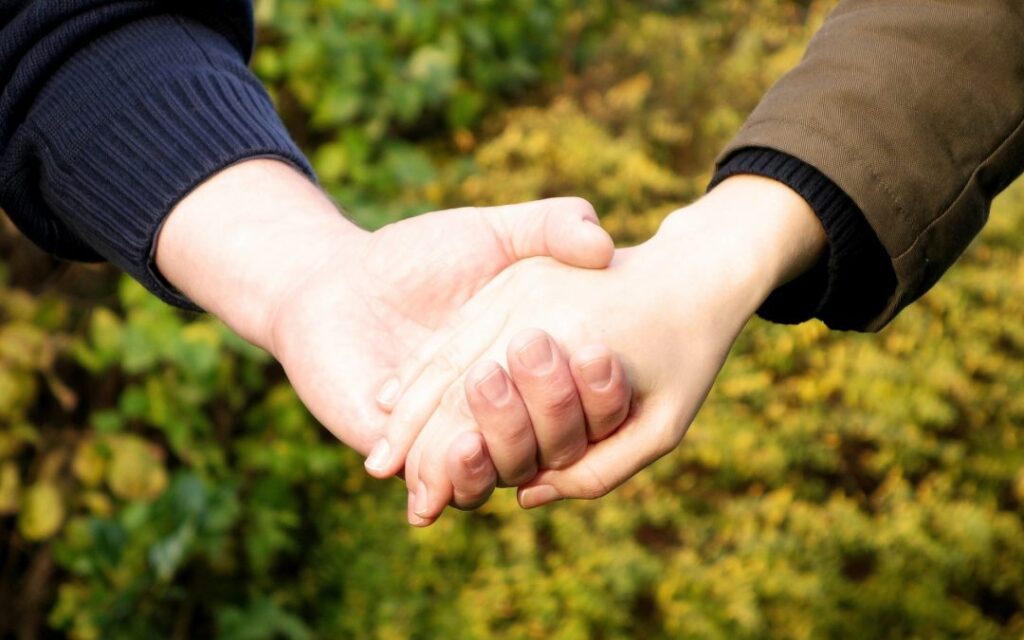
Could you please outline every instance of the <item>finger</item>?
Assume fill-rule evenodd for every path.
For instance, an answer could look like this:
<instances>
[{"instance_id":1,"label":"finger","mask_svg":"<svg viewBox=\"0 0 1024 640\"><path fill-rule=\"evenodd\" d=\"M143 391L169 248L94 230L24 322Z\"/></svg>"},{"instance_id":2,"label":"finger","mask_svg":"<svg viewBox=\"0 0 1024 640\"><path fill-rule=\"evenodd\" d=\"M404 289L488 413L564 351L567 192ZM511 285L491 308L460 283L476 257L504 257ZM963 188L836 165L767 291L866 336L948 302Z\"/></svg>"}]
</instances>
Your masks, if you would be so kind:
<instances>
[{"instance_id":1,"label":"finger","mask_svg":"<svg viewBox=\"0 0 1024 640\"><path fill-rule=\"evenodd\" d=\"M587 435L590 442L597 442L609 436L624 422L629 414L632 396L632 388L619 359L610 349L602 345L592 345L579 350L570 358L570 366L586 419L587 425Z\"/></svg>"},{"instance_id":2,"label":"finger","mask_svg":"<svg viewBox=\"0 0 1024 640\"><path fill-rule=\"evenodd\" d=\"M447 473L453 487L453 496L451 504L458 509L469 510L475 509L486 502L496 487L497 475L495 468L488 456L488 450L480 432L462 432L447 449L446 460Z\"/></svg>"},{"instance_id":3,"label":"finger","mask_svg":"<svg viewBox=\"0 0 1024 640\"><path fill-rule=\"evenodd\" d=\"M450 481L434 478L429 482L421 480L417 486L415 492L411 494L411 510L409 516L409 523L413 526L424 528L431 525L439 518L445 507L453 498L453 488Z\"/></svg>"},{"instance_id":4,"label":"finger","mask_svg":"<svg viewBox=\"0 0 1024 640\"><path fill-rule=\"evenodd\" d=\"M550 256L568 265L589 268L603 268L609 265L614 255L614 244L609 234L600 227L597 216L592 205L582 198L563 197L479 210L493 229L496 237L513 261L539 256Z\"/></svg>"},{"instance_id":5,"label":"finger","mask_svg":"<svg viewBox=\"0 0 1024 640\"><path fill-rule=\"evenodd\" d=\"M375 477L384 478L394 475L403 465L409 450L417 436L440 405L446 393L457 394L462 405L466 405L463 384L454 384L464 378L464 372L492 346L503 327L504 318L485 314L474 319L474 330L468 332L444 331L442 338L425 346L413 359L424 362L417 375L401 393L401 399L387 419L383 437L375 443L365 463L366 471ZM451 402L449 406L456 407L459 403Z\"/></svg>"},{"instance_id":6,"label":"finger","mask_svg":"<svg viewBox=\"0 0 1024 640\"><path fill-rule=\"evenodd\" d=\"M587 446L586 422L569 365L558 346L548 334L535 328L519 332L510 342L507 356L513 381L526 405L537 443L540 468L558 469L567 467L582 456Z\"/></svg>"},{"instance_id":7,"label":"finger","mask_svg":"<svg viewBox=\"0 0 1024 640\"><path fill-rule=\"evenodd\" d=\"M427 526L435 521L454 498L454 486L449 472L448 455L455 442L468 433L472 433L473 427L467 406L463 423L457 418L454 424L441 417L444 412L439 412L432 417L410 451L406 467L408 488L415 494L410 521L414 526Z\"/></svg>"},{"instance_id":8,"label":"finger","mask_svg":"<svg viewBox=\"0 0 1024 640\"><path fill-rule=\"evenodd\" d=\"M518 491L518 501L523 508L532 508L563 499L595 499L605 495L677 446L685 431L673 414L663 412L656 416L647 415L630 418L625 425L608 438L590 446L583 458L565 469L544 471Z\"/></svg>"},{"instance_id":9,"label":"finger","mask_svg":"<svg viewBox=\"0 0 1024 640\"><path fill-rule=\"evenodd\" d=\"M420 467L426 442L425 438L417 441L409 452L404 471L407 488L409 495L407 514L409 524L416 527L428 527L437 519L433 516L421 516L420 513L428 514L428 510L430 488L421 480ZM424 435L434 435L425 430Z\"/></svg>"},{"instance_id":10,"label":"finger","mask_svg":"<svg viewBox=\"0 0 1024 640\"><path fill-rule=\"evenodd\" d=\"M433 520L429 520L422 518L415 513L416 495L410 488L407 497L407 520L410 525L418 527L426 527L433 523Z\"/></svg>"},{"instance_id":11,"label":"finger","mask_svg":"<svg viewBox=\"0 0 1024 640\"><path fill-rule=\"evenodd\" d=\"M405 467L407 487L414 496L411 505L409 522L415 526L428 526L438 518L448 504L474 506L474 502L487 496L495 483L495 471L486 456L487 452L472 416L464 390L464 379L460 380L445 391L437 412L432 415L408 452ZM480 459L474 459L474 444L482 444L477 448L485 455L484 468L480 469ZM460 494L456 502L455 481L459 482ZM456 461L463 460L454 471L451 461Z\"/></svg>"},{"instance_id":12,"label":"finger","mask_svg":"<svg viewBox=\"0 0 1024 640\"><path fill-rule=\"evenodd\" d=\"M537 451L533 428L528 411L519 394L503 369L495 362L480 362L472 368L466 378L466 395L469 407L482 435L499 480L503 486L517 486L533 478L537 471Z\"/></svg>"},{"instance_id":13,"label":"finger","mask_svg":"<svg viewBox=\"0 0 1024 640\"><path fill-rule=\"evenodd\" d=\"M417 498L417 490L420 484L418 467L422 446L418 441L409 452L404 469L404 478L406 483L408 494L407 519L410 525L420 527L429 526L434 521L429 519L423 518L416 514Z\"/></svg>"}]
</instances>

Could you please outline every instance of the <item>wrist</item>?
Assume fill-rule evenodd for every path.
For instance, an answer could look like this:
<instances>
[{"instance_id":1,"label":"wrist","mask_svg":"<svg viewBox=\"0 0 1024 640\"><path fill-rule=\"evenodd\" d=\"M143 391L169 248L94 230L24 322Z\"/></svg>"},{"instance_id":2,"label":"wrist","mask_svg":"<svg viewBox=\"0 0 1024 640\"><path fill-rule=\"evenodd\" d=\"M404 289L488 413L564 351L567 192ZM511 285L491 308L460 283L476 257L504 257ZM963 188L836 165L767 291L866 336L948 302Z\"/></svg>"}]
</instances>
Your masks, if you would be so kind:
<instances>
[{"instance_id":1,"label":"wrist","mask_svg":"<svg viewBox=\"0 0 1024 640\"><path fill-rule=\"evenodd\" d=\"M283 162L269 159L253 159L231 166L210 178L181 201L166 218L156 243L156 266L167 280L198 305L218 317L243 338L271 352L274 317L292 290L333 258L353 251L369 235L344 218L330 200L302 174Z\"/></svg>"},{"instance_id":2,"label":"wrist","mask_svg":"<svg viewBox=\"0 0 1024 640\"><path fill-rule=\"evenodd\" d=\"M725 272L737 290L742 291L752 314L775 289L813 268L827 247L827 238L820 222L806 201L783 183L767 178L750 175L738 175L725 180L694 204L671 214L662 224L656 237L659 242L676 243L687 242L714 257L713 267Z\"/></svg>"}]
</instances>

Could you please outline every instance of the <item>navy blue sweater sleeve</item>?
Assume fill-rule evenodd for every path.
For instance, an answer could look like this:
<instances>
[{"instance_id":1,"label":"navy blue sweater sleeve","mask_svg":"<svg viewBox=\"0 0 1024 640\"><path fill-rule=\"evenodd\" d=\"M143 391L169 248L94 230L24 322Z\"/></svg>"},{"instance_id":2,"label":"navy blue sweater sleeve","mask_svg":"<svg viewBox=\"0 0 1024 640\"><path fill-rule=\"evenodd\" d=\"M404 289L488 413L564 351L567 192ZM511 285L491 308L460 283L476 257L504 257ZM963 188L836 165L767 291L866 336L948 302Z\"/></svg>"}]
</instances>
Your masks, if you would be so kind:
<instances>
[{"instance_id":1,"label":"navy blue sweater sleeve","mask_svg":"<svg viewBox=\"0 0 1024 640\"><path fill-rule=\"evenodd\" d=\"M163 220L177 202L208 177L231 164L250 157L274 157L287 161L312 177L312 171L280 121L264 89L246 67L253 40L252 11L249 0L172 1L168 0L0 0L0 205L25 235L45 250L65 259L111 261L168 302L187 307L191 304L160 277L153 263L153 244Z\"/></svg>"},{"instance_id":2,"label":"navy blue sweater sleeve","mask_svg":"<svg viewBox=\"0 0 1024 640\"><path fill-rule=\"evenodd\" d=\"M888 255L858 207L846 193L817 169L788 154L767 148L745 147L731 154L718 166L708 190L731 176L743 174L758 175L776 180L788 186L807 201L824 228L829 246L818 264L806 273L773 292L757 312L762 318L779 323L796 324L816 317L835 330L857 330L882 311L896 287L896 278Z\"/></svg>"}]
</instances>

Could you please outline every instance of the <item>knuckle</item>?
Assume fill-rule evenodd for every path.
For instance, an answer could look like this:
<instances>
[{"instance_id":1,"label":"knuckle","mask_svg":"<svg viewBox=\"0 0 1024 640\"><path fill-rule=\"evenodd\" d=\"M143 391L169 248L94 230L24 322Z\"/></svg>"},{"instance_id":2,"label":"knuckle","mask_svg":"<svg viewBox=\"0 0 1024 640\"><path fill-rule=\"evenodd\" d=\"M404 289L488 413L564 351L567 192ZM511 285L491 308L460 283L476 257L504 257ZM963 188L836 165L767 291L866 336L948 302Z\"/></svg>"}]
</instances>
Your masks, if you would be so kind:
<instances>
[{"instance_id":1,"label":"knuckle","mask_svg":"<svg viewBox=\"0 0 1024 640\"><path fill-rule=\"evenodd\" d=\"M568 196L563 198L561 203L565 209L572 209L588 215L592 214L596 216L596 209L590 201L584 198L576 196Z\"/></svg>"},{"instance_id":2,"label":"knuckle","mask_svg":"<svg viewBox=\"0 0 1024 640\"><path fill-rule=\"evenodd\" d=\"M605 416L596 418L588 416L588 427L587 431L590 442L596 442L605 438L617 429L619 423L614 416Z\"/></svg>"},{"instance_id":3,"label":"knuckle","mask_svg":"<svg viewBox=\"0 0 1024 640\"><path fill-rule=\"evenodd\" d=\"M495 440L499 450L518 449L531 445L534 440L534 434L530 424L526 421L511 421L493 425L489 428L486 435L488 440Z\"/></svg>"},{"instance_id":4,"label":"knuckle","mask_svg":"<svg viewBox=\"0 0 1024 640\"><path fill-rule=\"evenodd\" d=\"M434 379L448 380L456 377L459 371L457 364L457 355L454 348L449 344L435 354L428 364L427 369L427 374Z\"/></svg>"},{"instance_id":5,"label":"knuckle","mask_svg":"<svg viewBox=\"0 0 1024 640\"><path fill-rule=\"evenodd\" d=\"M586 411L588 430L588 435L592 441L603 439L618 429L626 420L629 414L629 406L616 404L606 407L601 410L594 410L589 406Z\"/></svg>"},{"instance_id":6,"label":"knuckle","mask_svg":"<svg viewBox=\"0 0 1024 640\"><path fill-rule=\"evenodd\" d=\"M655 452L658 456L664 455L677 447L682 440L685 430L677 421L671 420L661 420L652 425L653 434L653 441L656 443Z\"/></svg>"},{"instance_id":7,"label":"knuckle","mask_svg":"<svg viewBox=\"0 0 1024 640\"><path fill-rule=\"evenodd\" d=\"M563 447L553 454L544 456L546 468L556 470L562 470L571 466L583 458L587 448L587 441L584 439L574 439L571 443Z\"/></svg>"},{"instance_id":8,"label":"knuckle","mask_svg":"<svg viewBox=\"0 0 1024 640\"><path fill-rule=\"evenodd\" d=\"M466 395L461 385L455 384L446 388L441 398L441 407L452 412L454 414L472 420L473 415L470 409Z\"/></svg>"},{"instance_id":9,"label":"knuckle","mask_svg":"<svg viewBox=\"0 0 1024 640\"><path fill-rule=\"evenodd\" d=\"M496 466L500 466L500 477L505 486L516 486L533 478L537 472L537 452L532 430L528 428L511 430L504 435L487 437L488 447L494 453Z\"/></svg>"},{"instance_id":10,"label":"knuckle","mask_svg":"<svg viewBox=\"0 0 1024 640\"><path fill-rule=\"evenodd\" d=\"M577 488L578 498L586 500L592 500L604 497L612 491L614 487L607 483L585 459L580 465L581 472L585 475L585 481L580 484Z\"/></svg>"},{"instance_id":11,"label":"knuckle","mask_svg":"<svg viewBox=\"0 0 1024 640\"><path fill-rule=\"evenodd\" d=\"M469 511L477 509L488 501L494 490L493 482L491 485L483 488L466 490L455 489L450 506L463 511Z\"/></svg>"},{"instance_id":12,"label":"knuckle","mask_svg":"<svg viewBox=\"0 0 1024 640\"><path fill-rule=\"evenodd\" d=\"M454 345L450 344L442 348L436 355L434 364L437 371L447 374L455 374L458 370L458 354Z\"/></svg>"},{"instance_id":13,"label":"knuckle","mask_svg":"<svg viewBox=\"0 0 1024 640\"><path fill-rule=\"evenodd\" d=\"M618 402L614 402L605 400L600 402L584 401L583 406L585 412L589 420L596 423L605 423L613 421L624 412L622 405Z\"/></svg>"},{"instance_id":14,"label":"knuckle","mask_svg":"<svg viewBox=\"0 0 1024 640\"><path fill-rule=\"evenodd\" d=\"M537 461L530 459L508 473L502 475L501 480L505 486L519 486L531 480L536 476L538 469L536 462Z\"/></svg>"},{"instance_id":15,"label":"knuckle","mask_svg":"<svg viewBox=\"0 0 1024 640\"><path fill-rule=\"evenodd\" d=\"M607 495L611 491L600 485L585 485L580 487L578 499L587 500L597 500Z\"/></svg>"},{"instance_id":16,"label":"knuckle","mask_svg":"<svg viewBox=\"0 0 1024 640\"><path fill-rule=\"evenodd\" d=\"M577 394L575 388L569 387L555 387L549 391L543 403L543 410L545 414L554 418L570 418L580 412L580 402Z\"/></svg>"}]
</instances>

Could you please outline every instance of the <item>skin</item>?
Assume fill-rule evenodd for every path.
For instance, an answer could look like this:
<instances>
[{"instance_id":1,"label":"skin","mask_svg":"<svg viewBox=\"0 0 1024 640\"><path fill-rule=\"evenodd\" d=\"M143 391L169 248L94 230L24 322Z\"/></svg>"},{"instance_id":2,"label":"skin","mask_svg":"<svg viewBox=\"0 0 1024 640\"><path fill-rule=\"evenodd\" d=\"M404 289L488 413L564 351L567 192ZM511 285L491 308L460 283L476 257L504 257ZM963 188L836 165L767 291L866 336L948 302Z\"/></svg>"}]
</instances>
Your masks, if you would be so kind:
<instances>
[{"instance_id":1,"label":"skin","mask_svg":"<svg viewBox=\"0 0 1024 640\"><path fill-rule=\"evenodd\" d=\"M162 275L194 302L215 315L246 340L267 350L281 363L302 402L338 439L365 455L382 439L391 400L387 381L441 326L458 322L462 305L508 267L528 257L545 256L588 269L603 268L615 250L609 237L597 224L592 207L583 200L568 198L486 209L464 209L426 214L369 233L348 222L316 186L286 164L272 160L250 160L224 170L195 190L171 212L157 241L156 265ZM589 415L609 411L604 405L591 407L575 390L560 368L508 381L509 388L498 408L476 397L475 403L487 425L489 416L499 414L502 428L519 433L522 440L536 445L497 455L497 470L486 450L487 441L477 432L457 440L436 460L451 483L454 507L470 508L485 500L499 479L521 483L535 476L537 457L566 456L543 434L536 435L528 418L541 411L547 398L534 389L556 389ZM586 440L587 424L576 416L564 425L541 424L542 430L560 428L561 437ZM590 346L587 352L601 367L622 368L607 348ZM623 407L629 407L629 384L621 373L612 392ZM379 447L366 464L372 474L387 477L379 470L390 454Z\"/></svg>"},{"instance_id":2,"label":"skin","mask_svg":"<svg viewBox=\"0 0 1024 640\"><path fill-rule=\"evenodd\" d=\"M503 271L465 305L453 322L437 333L400 372L401 397L389 419L386 438L392 451L405 458L405 477L412 490L409 503L418 524L431 524L440 514L454 493L451 476L439 462L452 444L468 448L472 437L490 442L470 413L463 410L466 382L479 379L483 369L504 366L514 374L525 351L544 339L566 352L585 353L591 343L601 343L619 354L633 386L633 408L625 422L605 438L585 443L570 436L565 450L582 446L584 451L562 460L548 460L549 467L519 489L519 503L527 509L565 498L596 498L604 495L677 446L700 408L740 331L771 291L812 267L825 249L827 237L806 201L780 183L749 175L727 180L695 204L669 215L654 238L638 247L618 251L609 268L600 271L575 269L545 258L522 261ZM554 404L565 415L577 413L570 399ZM545 423L531 413L536 425Z\"/></svg>"}]
</instances>

